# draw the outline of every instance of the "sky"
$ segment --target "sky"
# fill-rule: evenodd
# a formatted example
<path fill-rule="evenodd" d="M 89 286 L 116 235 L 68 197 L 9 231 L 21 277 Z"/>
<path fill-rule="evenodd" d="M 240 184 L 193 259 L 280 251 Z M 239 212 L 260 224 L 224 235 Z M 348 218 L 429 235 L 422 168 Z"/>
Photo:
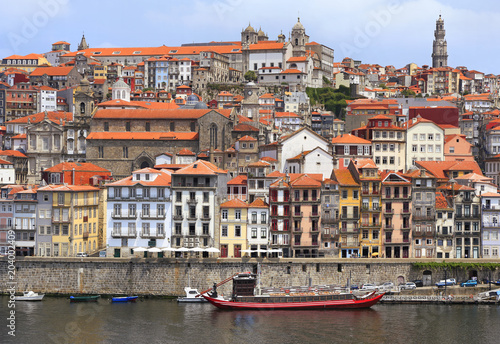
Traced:
<path fill-rule="evenodd" d="M 83 33 L 91 48 L 114 47 L 177 46 L 184 43 L 220 41 L 236 41 L 241 39 L 241 31 L 250 23 L 257 31 L 260 27 L 273 40 L 282 32 L 288 37 L 299 16 L 311 40 L 334 49 L 334 61 L 339 62 L 346 56 L 367 63 L 376 63 L 384 66 L 391 65 L 400 68 L 411 62 L 420 66 L 432 64 L 431 55 L 436 21 L 441 13 L 445 24 L 449 67 L 463 66 L 486 73 L 500 74 L 500 66 L 497 61 L 500 51 L 497 20 L 500 16 L 500 2 L 495 0 L 476 1 L 462 0 L 288 0 L 284 1 L 254 0 L 195 0 L 187 1 L 153 0 L 134 1 L 128 0 L 113 1 L 27 0 L 1 0 L 0 11 L 5 14 L 0 22 L 0 58 L 15 54 L 44 53 L 50 51 L 52 43 L 62 40 L 69 42 L 72 50 L 76 50 Z"/>

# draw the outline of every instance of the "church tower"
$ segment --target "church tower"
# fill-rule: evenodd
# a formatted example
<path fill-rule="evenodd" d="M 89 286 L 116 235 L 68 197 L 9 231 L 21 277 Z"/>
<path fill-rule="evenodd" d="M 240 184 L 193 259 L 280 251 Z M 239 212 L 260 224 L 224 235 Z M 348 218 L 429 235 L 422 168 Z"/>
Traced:
<path fill-rule="evenodd" d="M 258 128 L 259 123 L 260 119 L 259 108 L 260 108 L 259 101 L 259 96 L 258 94 L 259 88 L 254 82 L 248 82 L 244 87 L 244 98 L 241 103 L 241 115 L 250 119 L 252 119 L 254 126 Z"/>
<path fill-rule="evenodd" d="M 445 35 L 444 22 L 440 14 L 436 24 L 436 28 L 434 32 L 435 38 L 433 42 L 432 65 L 433 68 L 439 67 L 443 67 L 448 66 L 447 60 L 448 56 L 447 51 L 447 43 L 445 39 Z"/>
<path fill-rule="evenodd" d="M 309 36 L 306 35 L 304 26 L 300 23 L 300 18 L 298 18 L 298 22 L 293 26 L 291 33 L 291 42 L 293 49 L 293 56 L 296 57 L 305 56 L 306 52 L 306 45 L 309 41 Z"/>
<path fill-rule="evenodd" d="M 87 43 L 84 35 L 83 34 L 80 44 L 78 46 L 78 51 L 84 50 L 89 48 L 88 44 Z"/>

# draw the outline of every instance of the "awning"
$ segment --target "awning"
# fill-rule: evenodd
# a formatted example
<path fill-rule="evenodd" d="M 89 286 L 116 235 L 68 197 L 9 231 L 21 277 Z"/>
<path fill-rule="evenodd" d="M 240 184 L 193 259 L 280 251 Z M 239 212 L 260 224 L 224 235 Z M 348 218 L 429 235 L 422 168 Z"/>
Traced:
<path fill-rule="evenodd" d="M 377 252 L 373 252 L 372 255 L 372 257 L 378 257 L 379 253 Z"/>

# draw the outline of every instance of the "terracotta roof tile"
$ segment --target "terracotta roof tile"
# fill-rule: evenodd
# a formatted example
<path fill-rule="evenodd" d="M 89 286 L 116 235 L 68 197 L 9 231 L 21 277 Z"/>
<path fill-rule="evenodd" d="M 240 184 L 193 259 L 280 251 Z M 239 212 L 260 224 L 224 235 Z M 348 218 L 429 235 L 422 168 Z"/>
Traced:
<path fill-rule="evenodd" d="M 252 208 L 269 208 L 269 205 L 266 203 L 261 199 L 257 198 L 247 207 Z"/>
<path fill-rule="evenodd" d="M 209 162 L 202 160 L 197 160 L 197 161 L 175 172 L 175 174 L 186 175 L 206 175 L 225 174 L 228 172 L 219 168 L 215 165 Z"/>
<path fill-rule="evenodd" d="M 184 148 L 180 150 L 177 154 L 179 156 L 195 156 L 195 153 L 194 153 L 188 149 L 186 148 Z"/>
<path fill-rule="evenodd" d="M 231 200 L 225 202 L 220 205 L 220 208 L 248 208 L 248 204 L 245 202 L 237 198 L 235 198 Z"/>
<path fill-rule="evenodd" d="M 357 183 L 349 170 L 345 169 L 335 169 L 333 171 L 335 178 L 341 186 L 359 186 L 359 183 Z"/>
<path fill-rule="evenodd" d="M 245 175 L 239 175 L 235 177 L 226 183 L 228 184 L 226 185 L 247 185 L 247 176 Z"/>

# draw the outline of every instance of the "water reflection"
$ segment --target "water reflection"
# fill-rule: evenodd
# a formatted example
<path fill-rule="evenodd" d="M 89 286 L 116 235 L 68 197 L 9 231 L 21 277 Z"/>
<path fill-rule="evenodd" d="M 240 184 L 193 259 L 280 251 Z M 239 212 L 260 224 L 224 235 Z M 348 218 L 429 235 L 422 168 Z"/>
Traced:
<path fill-rule="evenodd" d="M 465 342 L 496 343 L 500 335 L 500 306 L 394 305 L 379 305 L 367 310 L 265 311 L 222 311 L 208 304 L 181 304 L 168 300 L 146 300 L 142 302 L 113 304 L 106 300 L 101 300 L 97 303 L 70 304 L 67 299 L 46 297 L 41 303 L 17 303 L 16 312 L 17 335 L 14 341 L 4 335 L 6 327 L 1 323 L 0 343 L 190 343 L 216 343 L 220 344 L 251 343 L 295 344 L 314 343 L 460 343 Z M 0 297 L 0 319 L 5 319 L 8 311 L 6 297 Z"/>

